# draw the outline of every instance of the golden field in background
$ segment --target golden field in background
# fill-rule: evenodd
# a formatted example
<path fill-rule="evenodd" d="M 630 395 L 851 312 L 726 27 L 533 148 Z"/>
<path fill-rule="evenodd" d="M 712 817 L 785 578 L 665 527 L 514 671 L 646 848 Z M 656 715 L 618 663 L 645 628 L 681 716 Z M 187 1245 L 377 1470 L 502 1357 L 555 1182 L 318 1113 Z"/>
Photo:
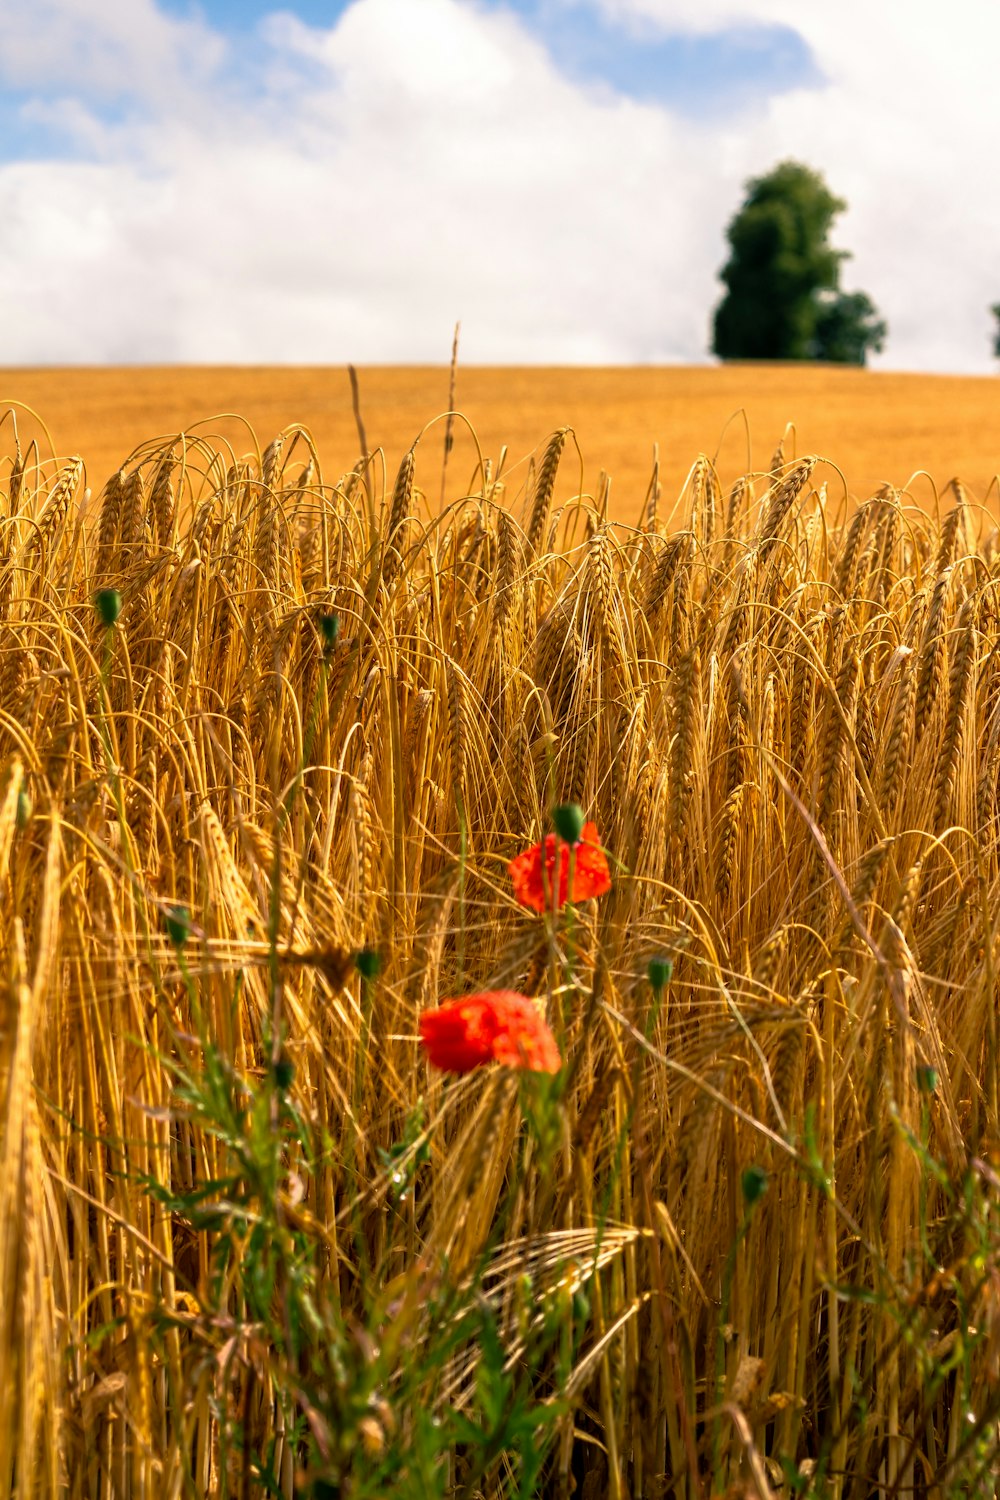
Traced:
<path fill-rule="evenodd" d="M 786 457 L 813 452 L 834 459 L 843 471 L 850 494 L 863 501 L 886 480 L 932 509 L 935 490 L 920 471 L 931 474 L 939 492 L 957 474 L 973 500 L 984 500 L 998 470 L 997 414 L 1000 385 L 990 377 L 911 375 L 817 366 L 775 365 L 649 368 L 465 368 L 459 365 L 455 405 L 474 427 L 485 456 L 496 459 L 505 443 L 508 496 L 517 497 L 527 478 L 527 459 L 556 427 L 573 426 L 583 454 L 585 492 L 597 495 L 602 468 L 611 476 L 609 515 L 620 521 L 636 520 L 650 478 L 654 443 L 659 445 L 665 517 L 698 453 L 714 458 L 723 484 L 749 470 L 766 470 L 787 422 L 796 426 L 785 445 Z M 253 445 L 246 422 L 263 443 L 294 422 L 310 429 L 328 482 L 335 482 L 359 456 L 348 375 L 344 368 L 200 368 L 7 370 L 0 375 L 0 411 L 13 402 L 33 407 L 47 425 L 58 456 L 84 456 L 93 495 L 139 443 L 194 427 L 229 440 L 239 455 Z M 382 367 L 359 369 L 362 414 L 370 449 L 384 448 L 391 469 L 430 419 L 447 410 L 449 371 L 440 367 Z M 444 424 L 429 430 L 417 451 L 416 480 L 432 500 L 439 496 Z M 476 466 L 475 442 L 460 422 L 455 429 L 454 480 Z M 575 487 L 580 473 L 569 453 L 560 482 Z M 23 440 L 34 430 L 24 414 L 18 420 Z M 246 420 L 207 420 L 229 411 Z M 835 499 L 836 474 L 827 478 Z"/>

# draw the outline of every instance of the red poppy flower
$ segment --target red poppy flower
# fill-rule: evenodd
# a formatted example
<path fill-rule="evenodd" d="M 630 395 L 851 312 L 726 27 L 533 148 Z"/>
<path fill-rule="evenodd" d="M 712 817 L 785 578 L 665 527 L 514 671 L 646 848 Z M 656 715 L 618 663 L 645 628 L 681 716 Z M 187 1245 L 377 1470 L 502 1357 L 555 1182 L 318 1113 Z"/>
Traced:
<path fill-rule="evenodd" d="M 533 845 L 510 861 L 508 868 L 513 884 L 515 897 L 521 905 L 541 913 L 554 902 L 560 909 L 567 901 L 569 884 L 570 846 L 553 833 L 547 835 L 542 843 Z M 608 861 L 601 849 L 596 825 L 591 821 L 583 825 L 581 840 L 573 849 L 573 883 L 571 899 L 575 902 L 602 895 L 612 887 Z"/>
<path fill-rule="evenodd" d="M 419 1018 L 421 1041 L 430 1063 L 446 1072 L 465 1073 L 494 1060 L 505 1066 L 555 1074 L 561 1065 L 561 1058 L 553 1036 L 534 1001 L 518 992 L 500 990 L 445 1001 L 436 1009 L 424 1011 Z"/>

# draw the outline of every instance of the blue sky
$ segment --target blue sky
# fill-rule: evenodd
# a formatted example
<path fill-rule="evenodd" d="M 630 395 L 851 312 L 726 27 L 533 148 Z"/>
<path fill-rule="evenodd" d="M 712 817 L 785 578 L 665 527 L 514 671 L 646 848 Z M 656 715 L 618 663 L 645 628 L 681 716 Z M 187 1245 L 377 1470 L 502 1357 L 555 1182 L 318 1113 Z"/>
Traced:
<path fill-rule="evenodd" d="M 518 16 L 545 47 L 557 68 L 579 82 L 606 86 L 631 98 L 662 103 L 696 118 L 732 113 L 806 81 L 819 82 L 822 76 L 802 36 L 789 25 L 764 24 L 728 25 L 705 35 L 673 31 L 647 17 L 614 21 L 592 0 L 466 0 L 482 11 L 506 11 Z M 270 0 L 204 0 L 196 6 L 185 0 L 169 0 L 163 8 L 179 16 L 200 15 L 238 42 L 268 15 L 281 8 L 316 29 L 333 26 L 355 0 L 293 0 L 280 5 Z"/>
<path fill-rule="evenodd" d="M 288 3 L 277 3 L 267 0 L 205 0 L 196 4 L 183 0 L 169 0 L 162 8 L 176 15 L 186 17 L 202 15 L 219 28 L 235 33 L 246 29 L 265 16 L 279 10 L 285 10 L 297 16 L 308 25 L 322 28 L 333 25 L 353 0 L 292 0 Z"/>
<path fill-rule="evenodd" d="M 729 114 L 807 81 L 818 83 L 821 76 L 802 37 L 790 26 L 766 25 L 727 26 L 709 33 L 672 32 L 650 20 L 614 21 L 587 3 L 569 5 L 543 0 L 512 0 L 507 8 L 519 13 L 545 45 L 557 66 L 580 81 L 604 84 L 629 97 L 665 104 L 687 115 L 702 118 Z"/>
<path fill-rule="evenodd" d="M 1000 299 L 1000 199 L 984 191 L 980 162 L 1000 158 L 1000 113 L 993 108 L 1000 16 L 995 0 L 953 0 L 946 13 L 905 0 L 839 0 L 836 7 L 782 0 L 295 0 L 281 7 L 250 0 L 0 0 L 0 287 L 7 287 L 0 360 L 7 363 L 214 361 L 356 363 L 445 360 L 457 318 L 468 363 L 633 363 L 706 361 L 729 221 L 749 179 L 789 156 L 814 166 L 850 207 L 834 227 L 834 245 L 849 252 L 843 286 L 867 290 L 889 325 L 883 368 L 992 371 L 990 304 Z"/>

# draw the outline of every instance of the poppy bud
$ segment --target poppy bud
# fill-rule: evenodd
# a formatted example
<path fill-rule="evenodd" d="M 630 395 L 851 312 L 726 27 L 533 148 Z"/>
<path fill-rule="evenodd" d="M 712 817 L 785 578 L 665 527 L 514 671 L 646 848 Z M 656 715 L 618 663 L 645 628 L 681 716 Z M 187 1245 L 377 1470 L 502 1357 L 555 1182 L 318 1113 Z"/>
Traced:
<path fill-rule="evenodd" d="M 276 1089 L 285 1094 L 291 1086 L 294 1076 L 294 1065 L 287 1057 L 281 1056 L 273 1066 L 273 1076 Z"/>
<path fill-rule="evenodd" d="M 190 933 L 191 922 L 189 910 L 184 905 L 175 905 L 169 908 L 165 916 L 165 925 L 169 939 L 178 949 L 183 947 Z"/>
<path fill-rule="evenodd" d="M 743 1170 L 741 1177 L 741 1187 L 744 1199 L 748 1209 L 753 1207 L 764 1195 L 768 1188 L 769 1181 L 767 1171 L 758 1165 L 752 1165 Z"/>
<path fill-rule="evenodd" d="M 380 956 L 376 950 L 366 948 L 359 951 L 356 956 L 355 961 L 356 968 L 363 979 L 367 981 L 373 981 L 378 975 L 381 965 Z"/>
<path fill-rule="evenodd" d="M 669 958 L 655 957 L 648 962 L 647 975 L 650 986 L 656 991 L 661 991 L 670 983 L 673 972 L 673 963 Z"/>
<path fill-rule="evenodd" d="M 916 1079 L 918 1090 L 924 1094 L 932 1094 L 936 1091 L 938 1083 L 938 1072 L 933 1066 L 918 1066 L 916 1070 Z"/>
<path fill-rule="evenodd" d="M 583 810 L 577 803 L 568 803 L 556 807 L 553 814 L 553 822 L 556 832 L 563 841 L 572 846 L 579 844 L 582 837 L 585 821 Z"/>
<path fill-rule="evenodd" d="M 319 616 L 318 624 L 325 651 L 330 652 L 336 647 L 338 641 L 340 628 L 339 619 L 335 614 L 325 613 Z"/>
<path fill-rule="evenodd" d="M 99 617 L 102 623 L 109 628 L 113 627 L 119 618 L 122 606 L 121 594 L 115 589 L 108 588 L 97 591 L 94 597 L 94 604 Z"/>

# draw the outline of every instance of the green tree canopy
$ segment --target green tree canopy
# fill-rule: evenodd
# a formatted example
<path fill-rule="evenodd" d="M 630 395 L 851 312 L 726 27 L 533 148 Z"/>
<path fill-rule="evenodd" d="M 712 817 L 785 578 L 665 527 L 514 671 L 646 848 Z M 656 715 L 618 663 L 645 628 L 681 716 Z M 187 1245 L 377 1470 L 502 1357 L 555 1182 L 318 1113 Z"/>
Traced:
<path fill-rule="evenodd" d="M 821 176 L 802 164 L 787 160 L 747 185 L 747 199 L 728 227 L 731 255 L 720 276 L 728 290 L 715 313 L 713 351 L 722 358 L 795 360 L 819 359 L 864 365 L 868 349 L 880 350 L 886 329 L 866 293 L 842 293 L 839 284 L 841 262 L 849 256 L 827 244 L 833 220 L 847 205 L 830 192 Z"/>
<path fill-rule="evenodd" d="M 829 299 L 819 297 L 811 356 L 816 360 L 864 365 L 868 350 L 881 351 L 886 333 L 886 323 L 877 318 L 876 310 L 870 298 L 863 292 L 847 293 L 839 292 Z"/>
<path fill-rule="evenodd" d="M 993 352 L 996 357 L 1000 359 L 1000 303 L 992 305 L 991 310 L 997 321 L 997 327 L 995 331 Z"/>

